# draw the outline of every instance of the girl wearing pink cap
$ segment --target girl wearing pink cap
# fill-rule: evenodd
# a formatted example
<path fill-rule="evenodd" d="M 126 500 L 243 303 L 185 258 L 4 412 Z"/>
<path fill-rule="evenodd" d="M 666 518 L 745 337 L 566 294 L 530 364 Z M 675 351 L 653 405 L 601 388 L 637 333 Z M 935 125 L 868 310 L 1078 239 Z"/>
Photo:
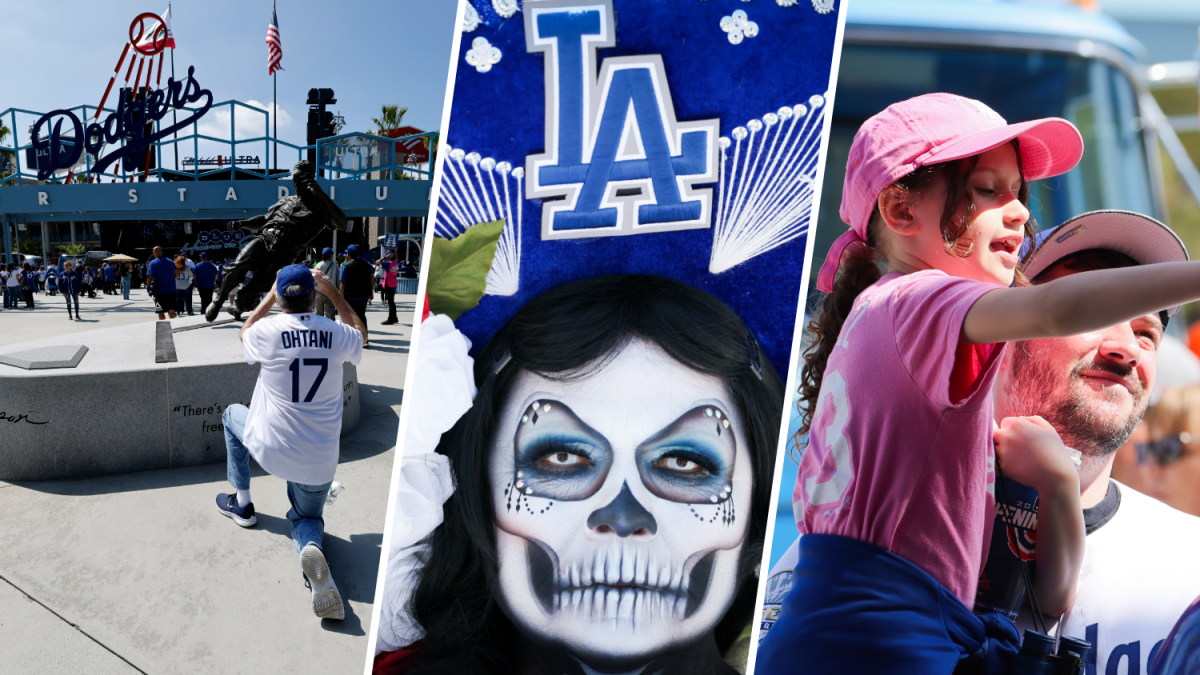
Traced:
<path fill-rule="evenodd" d="M 892 105 L 862 125 L 850 149 L 840 214 L 852 229 L 836 241 L 821 270 L 817 287 L 828 294 L 812 328 L 817 340 L 806 354 L 800 393 L 807 405 L 804 429 L 810 435 L 793 494 L 801 554 L 780 619 L 760 643 L 757 672 L 838 672 L 917 673 L 1006 672 L 1018 641 L 1014 626 L 1002 615 L 975 616 L 971 611 L 993 524 L 996 457 L 1006 475 L 1039 491 L 1037 594 L 1045 614 L 1065 612 L 1073 600 L 1085 542 L 1077 474 L 1054 429 L 1038 417 L 994 421 L 991 390 L 1007 341 L 1081 334 L 1200 297 L 1200 263 L 1174 263 L 1082 273 L 1032 288 L 1018 273 L 1018 250 L 1032 235 L 1027 182 L 1068 172 L 1082 156 L 1082 139 L 1070 121 L 1052 118 L 1010 125 L 981 102 L 947 94 L 930 94 Z M 1157 344 L 1162 331 L 1139 337 Z"/>

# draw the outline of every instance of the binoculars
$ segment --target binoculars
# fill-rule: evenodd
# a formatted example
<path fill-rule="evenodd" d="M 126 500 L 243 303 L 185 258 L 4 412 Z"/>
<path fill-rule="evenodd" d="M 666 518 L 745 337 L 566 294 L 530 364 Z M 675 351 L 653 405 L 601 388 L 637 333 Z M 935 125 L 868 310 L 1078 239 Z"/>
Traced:
<path fill-rule="evenodd" d="M 1059 641 L 1058 651 L 1054 654 L 1054 639 L 1047 634 L 1026 629 L 1021 647 L 1009 675 L 1085 675 L 1085 658 L 1090 648 L 1090 642 L 1070 637 L 1062 637 Z"/>

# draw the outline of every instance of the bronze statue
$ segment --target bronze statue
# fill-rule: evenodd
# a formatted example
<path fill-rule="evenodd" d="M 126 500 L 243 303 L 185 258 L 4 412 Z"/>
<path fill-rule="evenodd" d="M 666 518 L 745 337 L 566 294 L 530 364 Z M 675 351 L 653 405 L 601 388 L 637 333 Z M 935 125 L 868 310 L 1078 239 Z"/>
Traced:
<path fill-rule="evenodd" d="M 236 260 L 224 269 L 224 278 L 217 293 L 205 311 L 205 317 L 210 322 L 214 321 L 231 292 L 237 289 L 235 304 L 226 311 L 240 320 L 242 313 L 252 311 L 257 304 L 259 295 L 268 291 L 279 269 L 299 261 L 306 245 L 325 229 L 346 231 L 350 229 L 346 215 L 323 191 L 316 180 L 314 167 L 305 159 L 295 165 L 291 174 L 297 194 L 283 198 L 269 208 L 266 214 L 227 224 L 230 230 L 242 229 L 259 234 L 240 251 Z M 248 273 L 253 273 L 251 279 L 242 284 Z"/>

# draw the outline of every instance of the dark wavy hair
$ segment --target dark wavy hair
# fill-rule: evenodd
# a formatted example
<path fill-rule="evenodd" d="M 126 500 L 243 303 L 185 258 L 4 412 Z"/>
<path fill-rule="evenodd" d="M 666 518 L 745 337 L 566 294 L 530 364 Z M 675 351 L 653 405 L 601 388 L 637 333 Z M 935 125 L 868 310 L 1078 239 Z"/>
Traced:
<path fill-rule="evenodd" d="M 751 516 L 738 570 L 738 587 L 732 605 L 715 629 L 717 646 L 723 653 L 755 615 L 756 575 L 761 560 L 784 397 L 782 383 L 742 320 L 712 295 L 680 282 L 655 276 L 615 275 L 570 282 L 540 295 L 524 306 L 486 346 L 474 364 L 478 393 L 471 409 L 442 437 L 436 451 L 450 458 L 457 489 L 445 505 L 445 521 L 429 538 L 431 546 L 406 610 L 425 631 L 419 664 L 412 673 L 511 673 L 517 660 L 518 631 L 500 608 L 495 528 L 488 460 L 491 438 L 511 387 L 522 370 L 565 382 L 598 372 L 635 338 L 650 342 L 690 369 L 721 379 L 745 422 L 753 475 Z"/>
<path fill-rule="evenodd" d="M 808 324 L 807 330 L 812 336 L 804 353 L 796 406 L 801 416 L 801 427 L 792 440 L 796 448 L 803 448 L 802 437 L 809 431 L 827 363 L 845 321 L 858 295 L 881 278 L 886 251 L 881 248 L 884 223 L 877 207 L 869 220 L 866 246 L 849 246 L 842 258 L 832 291 L 817 299 L 820 308 L 814 320 Z M 974 204 L 970 197 L 968 179 L 978 163 L 980 154 L 964 159 L 924 166 L 901 178 L 884 189 L 919 195 L 941 180 L 947 189 L 940 225 L 945 250 L 949 255 L 964 258 L 973 251 L 974 241 L 968 234 L 974 215 Z M 1022 179 L 1018 199 L 1028 207 L 1030 195 L 1029 183 L 1024 178 L 1025 174 L 1018 141 L 1014 138 L 1010 143 L 1016 153 L 1017 163 Z M 1024 225 L 1024 235 L 1027 242 L 1035 241 L 1036 223 L 1031 217 Z M 1031 285 L 1017 267 L 1013 285 L 1022 286 Z"/>

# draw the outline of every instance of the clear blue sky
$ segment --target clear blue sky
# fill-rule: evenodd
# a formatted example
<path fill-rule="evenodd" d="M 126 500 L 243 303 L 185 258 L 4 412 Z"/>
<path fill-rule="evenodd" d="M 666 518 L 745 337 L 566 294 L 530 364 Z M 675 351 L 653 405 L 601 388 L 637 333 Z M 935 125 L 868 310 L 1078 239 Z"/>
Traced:
<path fill-rule="evenodd" d="M 330 108 L 346 118 L 346 131 L 368 131 L 384 103 L 410 107 L 404 123 L 435 132 L 440 126 L 457 2 L 453 0 L 276 0 L 284 51 L 279 81 L 279 138 L 304 145 L 309 87 L 333 87 L 338 103 Z M 129 24 L 142 11 L 164 12 L 168 0 L 0 0 L 0 40 L 8 61 L 0 72 L 0 111 L 12 107 L 42 112 L 84 104 L 97 105 L 127 39 Z M 196 79 L 214 94 L 215 102 L 233 99 L 270 105 L 273 79 L 267 75 L 267 46 L 264 41 L 271 14 L 271 0 L 173 0 L 172 25 L 177 45 L 174 56 L 176 73 L 182 78 L 190 64 L 196 67 Z M 18 117 L 20 141 L 28 144 L 27 122 Z M 164 85 L 170 68 L 169 56 L 163 74 Z M 256 124 L 261 136 L 262 119 Z"/>

